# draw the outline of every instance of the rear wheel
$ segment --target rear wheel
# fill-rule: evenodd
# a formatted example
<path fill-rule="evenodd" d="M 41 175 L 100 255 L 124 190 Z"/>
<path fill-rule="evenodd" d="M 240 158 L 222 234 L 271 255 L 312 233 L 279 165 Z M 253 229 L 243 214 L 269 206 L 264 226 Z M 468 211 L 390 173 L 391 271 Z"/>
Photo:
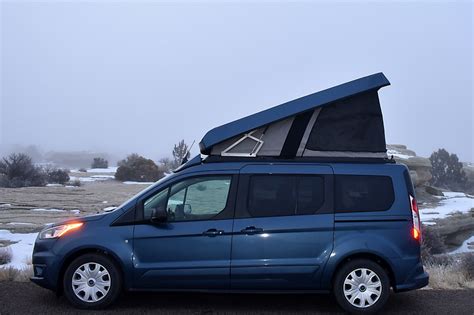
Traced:
<path fill-rule="evenodd" d="M 334 283 L 333 292 L 338 303 L 344 310 L 353 313 L 371 313 L 379 311 L 383 307 L 387 301 L 390 293 L 390 287 L 389 278 L 386 271 L 379 265 L 371 260 L 361 259 L 357 259 L 349 262 L 342 266 L 335 278 Z"/>
<path fill-rule="evenodd" d="M 107 307 L 117 299 L 121 291 L 122 281 L 120 272 L 117 266 L 112 260 L 105 256 L 97 254 L 86 254 L 75 259 L 67 268 L 64 275 L 63 284 L 64 293 L 69 302 L 78 308 L 89 309 L 101 309 Z"/>

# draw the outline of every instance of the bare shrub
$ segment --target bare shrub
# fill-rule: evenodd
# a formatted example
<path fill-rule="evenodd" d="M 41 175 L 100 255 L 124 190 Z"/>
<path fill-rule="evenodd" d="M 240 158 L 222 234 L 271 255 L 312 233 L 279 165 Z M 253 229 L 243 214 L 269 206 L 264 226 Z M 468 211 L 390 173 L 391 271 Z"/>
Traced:
<path fill-rule="evenodd" d="M 469 280 L 474 280 L 474 253 L 465 253 L 461 258 L 460 264 L 460 268 Z"/>
<path fill-rule="evenodd" d="M 422 243 L 421 248 L 421 253 L 423 261 L 428 263 L 434 260 L 433 255 L 444 253 L 446 249 L 443 239 L 439 232 L 433 228 L 423 225 Z"/>
<path fill-rule="evenodd" d="M 93 160 L 92 165 L 91 163 L 91 168 L 108 168 L 108 161 L 106 159 L 99 157 L 95 157 Z"/>
<path fill-rule="evenodd" d="M 11 249 L 10 247 L 4 247 L 0 248 L 0 265 L 2 265 L 6 264 L 10 262 L 12 258 L 12 254 Z"/>

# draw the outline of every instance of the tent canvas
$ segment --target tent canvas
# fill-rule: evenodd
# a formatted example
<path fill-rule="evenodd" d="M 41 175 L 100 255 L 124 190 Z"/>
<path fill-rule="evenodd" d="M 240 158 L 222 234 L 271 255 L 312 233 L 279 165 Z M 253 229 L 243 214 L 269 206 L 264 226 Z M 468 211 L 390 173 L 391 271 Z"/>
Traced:
<path fill-rule="evenodd" d="M 386 157 L 386 150 L 383 119 L 378 96 L 378 89 L 391 84 L 381 72 L 373 75 L 362 78 L 288 102 L 212 129 L 204 136 L 200 143 L 201 154 L 214 156 L 253 157 L 278 157 L 283 158 L 306 157 Z"/>

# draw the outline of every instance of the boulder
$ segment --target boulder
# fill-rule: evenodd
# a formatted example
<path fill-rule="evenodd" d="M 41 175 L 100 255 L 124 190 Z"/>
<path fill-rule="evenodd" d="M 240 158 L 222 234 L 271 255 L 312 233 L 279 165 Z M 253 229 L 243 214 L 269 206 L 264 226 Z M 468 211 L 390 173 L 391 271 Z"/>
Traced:
<path fill-rule="evenodd" d="M 406 165 L 410 171 L 410 175 L 413 183 L 416 187 L 426 185 L 432 178 L 431 170 L 432 166 L 430 160 L 427 158 L 416 156 L 416 153 L 414 151 L 410 150 L 404 145 L 387 145 L 387 153 L 389 157 L 393 156 L 394 159 L 398 162 Z"/>

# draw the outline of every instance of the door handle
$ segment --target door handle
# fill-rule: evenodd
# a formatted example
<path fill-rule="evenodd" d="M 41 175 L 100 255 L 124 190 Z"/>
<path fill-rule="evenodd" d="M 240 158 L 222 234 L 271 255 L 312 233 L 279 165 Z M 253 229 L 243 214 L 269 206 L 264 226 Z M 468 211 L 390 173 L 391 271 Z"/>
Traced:
<path fill-rule="evenodd" d="M 243 229 L 241 231 L 242 233 L 250 235 L 254 234 L 258 234 L 263 232 L 263 229 L 261 228 L 257 228 L 254 226 L 250 226 Z"/>
<path fill-rule="evenodd" d="M 225 232 L 223 230 L 211 229 L 208 230 L 204 232 L 203 231 L 203 235 L 207 236 L 212 237 L 220 235 L 221 235 Z"/>

